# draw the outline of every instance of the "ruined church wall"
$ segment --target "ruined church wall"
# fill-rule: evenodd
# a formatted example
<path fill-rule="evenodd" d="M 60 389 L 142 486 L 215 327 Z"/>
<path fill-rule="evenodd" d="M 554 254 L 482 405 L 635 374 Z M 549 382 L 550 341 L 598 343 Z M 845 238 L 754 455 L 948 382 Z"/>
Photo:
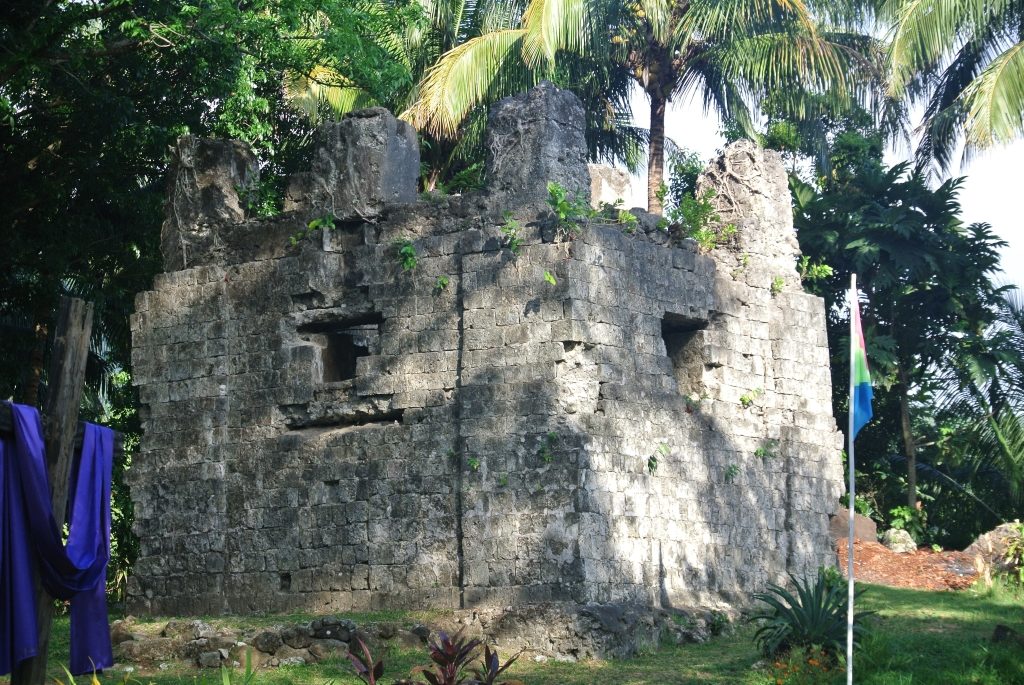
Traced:
<path fill-rule="evenodd" d="M 132 610 L 163 614 L 505 605 L 544 602 L 607 602 L 679 607 L 737 601 L 765 584 L 833 562 L 826 526 L 841 485 L 822 302 L 798 288 L 786 195 L 762 205 L 783 172 L 776 158 L 751 146 L 734 146 L 702 182 L 729 184 L 719 211 L 740 227 L 736 241 L 705 255 L 690 240 L 672 248 L 652 222 L 629 235 L 616 225 L 589 224 L 575 241 L 558 241 L 542 214 L 545 181 L 553 177 L 583 193 L 588 186 L 579 105 L 553 89 L 540 89 L 500 107 L 493 123 L 490 170 L 501 164 L 501 181 L 492 193 L 411 203 L 385 172 L 415 150 L 401 124 L 379 110 L 333 125 L 309 172 L 294 182 L 289 214 L 255 221 L 233 213 L 230 178 L 248 178 L 246 151 L 206 141 L 182 140 L 164 239 L 167 269 L 136 302 L 132 374 L 141 394 L 144 440 L 130 477 L 142 550 L 130 588 Z M 369 168 L 362 185 L 334 178 L 348 167 L 326 161 L 354 151 L 387 161 Z M 501 243 L 505 210 L 521 220 L 523 246 L 517 256 Z M 334 229 L 291 242 L 327 206 L 339 218 Z M 415 270 L 401 268 L 394 243 L 405 238 L 416 248 Z M 356 187 L 358 212 L 337 211 Z M 763 227 L 754 211 L 772 215 Z"/>

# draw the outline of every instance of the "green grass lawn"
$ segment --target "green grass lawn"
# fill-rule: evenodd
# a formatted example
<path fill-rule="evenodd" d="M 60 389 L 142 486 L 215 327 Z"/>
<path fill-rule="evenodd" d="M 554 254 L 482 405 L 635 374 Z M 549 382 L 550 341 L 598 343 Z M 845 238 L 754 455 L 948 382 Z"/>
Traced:
<path fill-rule="evenodd" d="M 995 625 L 1001 622 L 1024 634 L 1024 598 L 1004 592 L 924 592 L 869 585 L 860 605 L 878 613 L 870 619 L 874 630 L 855 660 L 855 683 L 868 685 L 1024 685 L 1024 647 L 990 644 L 989 638 Z M 573 663 L 539 662 L 523 657 L 509 674 L 531 685 L 587 685 L 604 682 L 610 685 L 732 684 L 747 685 L 775 685 L 776 674 L 753 666 L 762 659 L 753 646 L 751 626 L 740 625 L 728 634 L 704 644 L 660 648 L 633 659 Z M 347 661 L 338 661 L 306 666 L 258 671 L 253 685 L 303 684 L 318 685 L 353 685 L 359 683 Z M 144 685 L 218 685 L 222 682 L 217 672 L 191 670 L 132 674 L 131 680 Z M 385 657 L 386 669 L 384 683 L 407 676 L 414 665 L 426 663 L 425 652 L 393 649 Z M 67 657 L 67 620 L 62 618 L 55 626 L 51 671 L 56 677 Z M 429 617 L 391 613 L 351 616 L 357 623 L 382 620 L 409 623 Z M 845 683 L 845 674 L 837 672 L 806 681 L 788 680 L 783 682 L 829 685 Z M 244 620 L 253 626 L 284 622 L 283 616 Z M 123 674 L 100 677 L 105 683 L 122 681 Z M 243 681 L 240 671 L 231 680 L 237 685 Z M 155 620 L 148 625 L 157 630 L 164 622 Z M 297 614 L 290 620 L 303 620 Z M 78 678 L 80 685 L 89 679 Z"/>

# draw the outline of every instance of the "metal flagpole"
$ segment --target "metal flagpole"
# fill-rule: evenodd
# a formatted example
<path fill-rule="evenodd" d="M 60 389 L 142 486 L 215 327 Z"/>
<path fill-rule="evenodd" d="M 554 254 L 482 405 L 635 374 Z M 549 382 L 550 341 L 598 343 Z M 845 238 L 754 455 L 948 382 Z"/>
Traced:
<path fill-rule="evenodd" d="M 858 342 L 854 325 L 858 305 L 855 274 L 851 274 L 851 280 L 849 296 L 850 316 L 850 378 L 848 416 L 848 509 L 849 519 L 848 542 L 848 596 L 846 661 L 847 659 L 847 685 L 853 685 L 853 633 L 854 611 L 854 544 L 855 488 L 854 461 L 854 357 Z"/>

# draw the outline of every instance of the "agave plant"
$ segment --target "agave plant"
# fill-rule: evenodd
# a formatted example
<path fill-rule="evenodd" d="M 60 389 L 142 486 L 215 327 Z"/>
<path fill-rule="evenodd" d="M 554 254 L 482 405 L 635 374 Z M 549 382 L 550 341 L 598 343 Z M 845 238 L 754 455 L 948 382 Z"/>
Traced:
<path fill-rule="evenodd" d="M 754 599 L 768 605 L 749 620 L 762 624 L 755 633 L 755 641 L 763 654 L 769 656 L 786 653 L 795 648 L 819 647 L 832 658 L 845 649 L 847 606 L 846 588 L 829 580 L 824 573 L 819 572 L 815 580 L 799 580 L 790 574 L 795 588 L 795 594 L 778 585 L 769 585 L 767 592 L 754 594 Z M 858 645 L 859 639 L 866 631 L 860 619 L 872 612 L 859 612 L 854 614 L 854 647 Z"/>

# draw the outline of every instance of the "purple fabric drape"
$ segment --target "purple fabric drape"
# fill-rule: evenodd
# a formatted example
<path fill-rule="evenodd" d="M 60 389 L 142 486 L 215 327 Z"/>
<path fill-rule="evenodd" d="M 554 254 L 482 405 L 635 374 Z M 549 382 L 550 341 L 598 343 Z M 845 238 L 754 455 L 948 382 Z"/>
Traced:
<path fill-rule="evenodd" d="M 74 675 L 110 667 L 113 663 L 105 596 L 106 569 L 109 557 L 110 523 L 110 486 L 114 433 L 110 429 L 85 423 L 82 448 L 73 462 L 70 481 L 68 514 L 69 536 L 65 547 L 51 508 L 40 417 L 35 408 L 11 404 L 14 429 L 13 440 L 4 440 L 3 488 L 4 554 L 0 569 L 11 569 L 9 586 L 5 577 L 0 594 L 13 593 L 25 583 L 26 568 L 31 568 L 30 549 L 34 552 L 43 586 L 54 597 L 71 600 L 71 637 L 70 670 Z M 0 672 L 9 672 L 17 662 L 37 652 L 35 604 L 29 575 L 26 611 L 24 602 L 6 604 L 0 624 Z M 8 524 L 11 531 L 21 525 L 20 549 L 17 535 L 12 533 L 8 544 Z"/>

